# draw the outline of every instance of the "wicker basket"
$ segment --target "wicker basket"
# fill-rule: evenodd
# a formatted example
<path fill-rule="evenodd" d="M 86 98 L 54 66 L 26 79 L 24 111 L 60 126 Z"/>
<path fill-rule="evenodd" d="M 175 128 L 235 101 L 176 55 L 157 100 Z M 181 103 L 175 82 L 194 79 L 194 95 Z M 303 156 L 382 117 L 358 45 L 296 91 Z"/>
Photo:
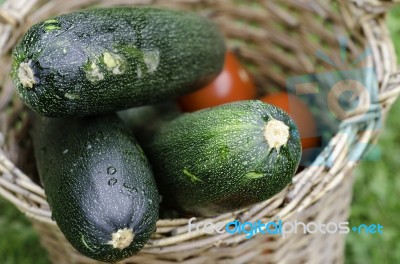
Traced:
<path fill-rule="evenodd" d="M 317 80 L 320 73 L 349 70 L 353 68 L 368 67 L 374 69 L 373 76 L 368 76 L 368 92 L 359 94 L 363 99 L 355 111 L 338 113 L 341 123 L 327 146 L 320 154 L 313 164 L 295 176 L 292 184 L 282 192 L 269 200 L 242 211 L 226 214 L 210 219 L 196 219 L 198 223 L 239 220 L 253 222 L 260 219 L 264 222 L 279 219 L 286 221 L 318 222 L 322 223 L 345 221 L 348 217 L 352 191 L 352 171 L 370 143 L 375 141 L 381 129 L 381 121 L 400 92 L 400 83 L 394 50 L 384 19 L 394 1 L 362 0 L 317 0 L 279 0 L 273 1 L 217 0 L 116 0 L 112 1 L 88 0 L 7 0 L 0 9 L 0 193 L 30 218 L 53 263 L 99 263 L 78 254 L 66 240 L 54 222 L 43 191 L 37 180 L 29 135 L 29 121 L 26 109 L 15 95 L 9 75 L 10 69 L 10 52 L 24 32 L 33 24 L 51 16 L 91 6 L 136 5 L 156 5 L 173 8 L 194 10 L 213 19 L 220 27 L 228 40 L 228 45 L 235 50 L 254 76 L 262 92 L 263 87 L 282 89 L 286 88 L 288 78 L 295 76 L 311 76 Z M 142 251 L 123 263 L 290 263 L 343 263 L 344 234 L 291 234 L 283 238 L 277 235 L 257 235 L 247 240 L 243 234 L 206 234 L 202 229 L 188 233 L 188 219 L 164 219 L 158 221 L 156 232 Z M 370 53 L 360 59 L 357 65 L 351 64 L 368 46 Z M 309 91 L 312 84 L 300 85 L 301 91 Z M 345 48 L 337 41 L 341 37 L 347 37 Z M 324 61 L 315 54 L 326 54 Z M 331 110 L 335 112 L 335 105 L 330 100 Z M 327 80 L 326 85 L 334 85 Z M 343 55 L 345 50 L 347 59 Z"/>

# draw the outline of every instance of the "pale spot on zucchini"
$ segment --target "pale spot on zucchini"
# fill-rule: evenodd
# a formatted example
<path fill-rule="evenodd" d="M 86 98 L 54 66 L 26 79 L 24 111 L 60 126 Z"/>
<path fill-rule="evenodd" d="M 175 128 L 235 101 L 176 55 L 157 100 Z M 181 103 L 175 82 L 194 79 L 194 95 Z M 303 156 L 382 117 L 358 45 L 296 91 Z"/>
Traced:
<path fill-rule="evenodd" d="M 95 83 L 104 79 L 104 75 L 100 70 L 100 69 L 96 63 L 94 62 L 92 62 L 89 67 L 90 68 L 86 70 L 86 78 L 93 83 Z"/>
<path fill-rule="evenodd" d="M 58 20 L 54 19 L 51 19 L 44 22 L 44 27 L 46 31 L 46 32 L 50 32 L 52 31 L 61 29 L 61 27 Z"/>
<path fill-rule="evenodd" d="M 28 63 L 23 62 L 19 65 L 18 72 L 18 77 L 23 87 L 28 89 L 33 88 L 33 85 L 36 84 L 36 83 L 33 71 L 30 66 L 31 65 L 31 61 L 26 62 Z"/>
<path fill-rule="evenodd" d="M 47 32 L 52 32 L 50 31 L 61 29 L 61 28 L 55 25 L 49 25 L 45 27 L 45 28 Z"/>
<path fill-rule="evenodd" d="M 71 100 L 75 100 L 80 98 L 81 97 L 77 94 L 66 93 L 65 92 L 64 97 Z"/>
<path fill-rule="evenodd" d="M 122 250 L 126 248 L 133 242 L 135 235 L 132 229 L 124 228 L 125 229 L 120 229 L 112 234 L 112 239 L 106 244 L 112 245 L 114 249 L 118 248 L 118 249 Z"/>
<path fill-rule="evenodd" d="M 289 127 L 283 122 L 279 120 L 274 119 L 270 119 L 264 127 L 264 137 L 268 144 L 270 150 L 274 148 L 279 152 L 279 151 L 281 147 L 286 145 L 288 141 L 290 136 L 289 131 Z"/>
<path fill-rule="evenodd" d="M 122 73 L 124 72 L 123 65 L 123 60 L 119 55 L 108 52 L 104 52 L 103 55 L 103 59 L 105 66 L 106 64 L 107 69 L 111 70 L 114 75 L 124 74 Z"/>
<path fill-rule="evenodd" d="M 137 68 L 137 77 L 140 78 L 142 77 L 142 72 L 140 68 Z"/>
<path fill-rule="evenodd" d="M 148 73 L 152 73 L 155 72 L 159 64 L 160 60 L 159 51 L 155 50 L 156 51 L 144 51 L 143 54 L 143 60 L 147 67 L 148 71 Z"/>
<path fill-rule="evenodd" d="M 103 57 L 105 65 L 109 68 L 113 68 L 117 66 L 117 63 L 115 59 L 111 53 L 107 52 L 105 52 L 104 54 L 103 52 Z"/>
<path fill-rule="evenodd" d="M 261 178 L 265 176 L 265 174 L 264 173 L 254 172 L 256 171 L 252 171 L 245 174 L 245 176 L 246 178 L 255 179 Z"/>
<path fill-rule="evenodd" d="M 58 20 L 54 19 L 51 19 L 47 20 L 43 23 L 45 24 L 49 24 L 58 23 Z"/>
<path fill-rule="evenodd" d="M 199 182 L 203 182 L 203 180 L 202 180 L 198 177 L 190 172 L 186 169 L 183 169 L 183 171 L 184 175 L 188 177 L 192 183 Z"/>
<path fill-rule="evenodd" d="M 81 237 L 81 240 L 85 247 L 92 251 L 96 251 L 92 248 L 91 248 L 85 240 L 84 235 L 83 234 Z"/>

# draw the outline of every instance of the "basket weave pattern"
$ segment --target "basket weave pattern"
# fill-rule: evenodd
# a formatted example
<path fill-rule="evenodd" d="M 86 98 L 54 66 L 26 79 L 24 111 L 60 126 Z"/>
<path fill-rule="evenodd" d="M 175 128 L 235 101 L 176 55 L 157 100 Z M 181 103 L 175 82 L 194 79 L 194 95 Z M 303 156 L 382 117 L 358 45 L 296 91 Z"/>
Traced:
<path fill-rule="evenodd" d="M 349 63 L 342 63 L 337 35 L 348 37 L 347 49 L 348 61 L 354 61 L 368 46 L 372 53 L 362 61 L 362 67 L 373 67 L 376 75 L 376 90 L 370 92 L 374 97 L 371 105 L 368 100 L 364 100 L 365 106 L 342 117 L 342 123 L 338 132 L 313 164 L 295 176 L 291 185 L 273 198 L 247 209 L 197 221 L 228 222 L 238 218 L 241 222 L 261 220 L 265 223 L 272 220 L 314 222 L 322 223 L 346 221 L 349 213 L 352 185 L 352 172 L 365 151 L 367 144 L 376 141 L 382 120 L 400 92 L 400 80 L 393 46 L 384 19 L 394 1 L 360 0 L 344 1 L 279 0 L 275 1 L 193 0 L 117 0 L 113 1 L 87 0 L 8 0 L 0 8 L 0 195 L 10 201 L 30 218 L 50 256 L 53 263 L 99 263 L 78 254 L 66 240 L 54 222 L 43 191 L 37 180 L 29 135 L 29 121 L 26 109 L 21 101 L 16 97 L 9 75 L 11 67 L 10 53 L 18 40 L 30 26 L 49 17 L 79 9 L 94 6 L 137 5 L 154 5 L 177 9 L 193 10 L 209 17 L 217 23 L 228 40 L 228 46 L 236 51 L 257 81 L 261 94 L 266 87 L 284 88 L 288 77 L 349 68 Z M 276 235 L 259 235 L 247 240 L 243 234 L 206 234 L 201 230 L 188 233 L 188 219 L 162 219 L 157 222 L 157 231 L 142 251 L 123 263 L 278 263 L 343 263 L 344 235 L 320 234 L 291 234 L 284 238 Z M 334 66 L 316 57 L 316 51 L 322 51 L 332 59 Z"/>

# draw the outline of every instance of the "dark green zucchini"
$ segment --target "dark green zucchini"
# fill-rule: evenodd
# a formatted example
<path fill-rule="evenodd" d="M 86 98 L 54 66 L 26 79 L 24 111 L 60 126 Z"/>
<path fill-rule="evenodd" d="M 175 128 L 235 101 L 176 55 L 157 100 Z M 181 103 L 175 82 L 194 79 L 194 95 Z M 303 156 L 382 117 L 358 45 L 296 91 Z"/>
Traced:
<path fill-rule="evenodd" d="M 119 7 L 121 8 L 93 9 L 67 14 L 46 20 L 31 27 L 13 53 L 13 65 L 12 76 L 19 95 L 25 103 L 38 113 L 51 117 L 76 117 L 116 111 L 132 107 L 164 101 L 168 98 L 174 98 L 202 87 L 213 79 L 221 71 L 224 60 L 225 47 L 223 38 L 215 25 L 205 18 L 192 13 L 145 7 Z"/>
<path fill-rule="evenodd" d="M 289 184 L 298 167 L 301 156 L 301 146 L 299 134 L 294 122 L 285 112 L 274 106 L 258 101 L 239 101 L 182 115 L 161 127 L 155 135 L 150 145 L 145 148 L 153 168 L 160 192 L 166 205 L 185 212 L 205 216 L 210 216 L 242 208 L 266 200 L 282 190 Z"/>
<path fill-rule="evenodd" d="M 140 250 L 145 244 L 155 229 L 155 224 L 158 219 L 159 197 L 152 171 L 148 162 L 140 147 L 119 118 L 115 115 L 86 119 L 52 119 L 36 116 L 34 124 L 33 137 L 37 167 L 52 212 L 52 216 L 67 239 L 79 252 L 91 258 L 106 262 L 115 262 L 131 256 Z"/>

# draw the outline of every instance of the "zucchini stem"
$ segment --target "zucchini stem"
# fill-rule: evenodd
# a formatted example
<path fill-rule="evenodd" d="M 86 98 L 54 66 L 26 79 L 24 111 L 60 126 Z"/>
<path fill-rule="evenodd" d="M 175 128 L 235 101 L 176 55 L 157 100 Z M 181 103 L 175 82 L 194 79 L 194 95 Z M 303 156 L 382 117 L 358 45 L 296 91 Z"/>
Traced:
<path fill-rule="evenodd" d="M 270 150 L 274 148 L 279 152 L 279 151 L 281 147 L 286 145 L 289 139 L 290 134 L 289 133 L 289 127 L 283 122 L 279 120 L 274 119 L 270 119 L 264 127 L 264 136 L 269 146 Z"/>
<path fill-rule="evenodd" d="M 117 248 L 121 250 L 122 250 L 128 247 L 132 242 L 134 240 L 135 234 L 134 234 L 132 229 L 124 228 L 125 229 L 120 229 L 112 234 L 112 240 L 108 242 L 108 244 L 113 246 L 114 249 Z"/>
<path fill-rule="evenodd" d="M 20 63 L 20 65 L 18 71 L 18 77 L 23 87 L 28 89 L 33 88 L 33 85 L 36 84 L 33 71 L 30 66 L 31 62 L 31 61 L 26 62 L 28 63 L 24 62 Z"/>

